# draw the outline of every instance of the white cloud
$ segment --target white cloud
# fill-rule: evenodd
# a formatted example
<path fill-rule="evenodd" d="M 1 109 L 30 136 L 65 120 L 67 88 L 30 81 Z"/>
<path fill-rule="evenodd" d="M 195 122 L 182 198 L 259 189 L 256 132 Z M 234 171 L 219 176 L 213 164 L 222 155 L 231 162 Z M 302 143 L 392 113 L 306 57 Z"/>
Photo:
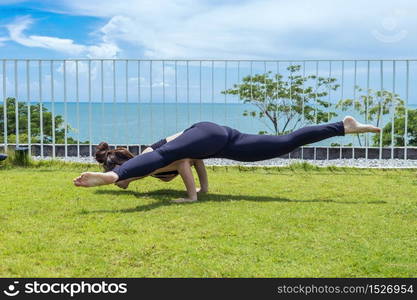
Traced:
<path fill-rule="evenodd" d="M 100 17 L 108 20 L 105 25 L 95 31 L 101 37 L 101 42 L 95 45 L 86 45 L 76 44 L 73 40 L 33 35 L 27 36 L 23 33 L 32 21 L 23 18 L 10 25 L 14 31 L 13 40 L 23 45 L 53 49 L 72 55 L 92 57 L 116 57 L 120 52 L 121 47 L 129 57 L 168 58 L 234 58 L 238 59 L 255 58 L 265 59 L 312 58 L 340 58 L 407 57 L 413 54 L 412 50 L 417 46 L 417 20 L 411 13 L 417 9 L 417 2 L 398 0 L 394 2 L 387 0 L 354 1 L 310 0 L 285 1 L 281 0 L 252 0 L 230 1 L 190 0 L 126 0 L 122 1 L 106 0 L 43 0 L 44 6 L 52 11 L 72 15 Z"/>
<path fill-rule="evenodd" d="M 417 27 L 417 21 L 411 13 L 417 8 L 417 3 L 405 0 L 358 1 L 300 0 L 296 1 L 258 0 L 212 2 L 208 0 L 127 0 L 123 1 L 105 0 L 63 0 L 57 4 L 51 1 L 51 7 L 72 15 L 95 16 L 109 19 L 108 23 L 99 30 L 110 42 L 126 42 L 142 50 L 144 56 L 152 58 L 285 58 L 329 58 L 342 57 L 346 58 L 362 56 L 370 57 L 375 55 L 404 56 L 410 53 L 411 46 L 417 43 L 413 33 Z M 397 32 L 408 32 L 399 39 Z M 394 37 L 395 42 L 388 45 L 385 41 L 392 41 Z"/>
<path fill-rule="evenodd" d="M 36 47 L 50 49 L 68 54 L 74 56 L 81 56 L 107 58 L 115 57 L 120 49 L 115 44 L 103 37 L 103 42 L 96 45 L 84 45 L 75 43 L 73 40 L 47 36 L 33 35 L 27 35 L 23 32 L 28 29 L 33 24 L 34 20 L 29 16 L 15 18 L 15 21 L 5 26 L 9 32 L 10 40 L 27 47 Z"/>

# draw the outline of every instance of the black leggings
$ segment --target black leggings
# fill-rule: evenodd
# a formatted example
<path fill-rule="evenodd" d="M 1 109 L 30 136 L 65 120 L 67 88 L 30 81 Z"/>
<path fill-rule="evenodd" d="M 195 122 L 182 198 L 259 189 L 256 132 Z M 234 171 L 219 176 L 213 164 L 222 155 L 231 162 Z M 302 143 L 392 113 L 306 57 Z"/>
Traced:
<path fill-rule="evenodd" d="M 271 159 L 288 153 L 301 146 L 323 140 L 331 137 L 344 135 L 344 126 L 342 121 L 338 122 L 321 125 L 308 126 L 297 130 L 289 134 L 279 136 L 271 135 L 246 134 L 238 131 L 227 126 L 223 126 L 210 122 L 199 122 L 186 129 L 180 136 L 151 152 L 148 152 L 137 156 L 116 167 L 113 171 L 118 174 L 120 180 L 148 175 L 158 169 L 168 165 L 174 161 L 186 158 L 196 159 L 213 158 L 225 158 L 240 161 L 257 161 Z"/>

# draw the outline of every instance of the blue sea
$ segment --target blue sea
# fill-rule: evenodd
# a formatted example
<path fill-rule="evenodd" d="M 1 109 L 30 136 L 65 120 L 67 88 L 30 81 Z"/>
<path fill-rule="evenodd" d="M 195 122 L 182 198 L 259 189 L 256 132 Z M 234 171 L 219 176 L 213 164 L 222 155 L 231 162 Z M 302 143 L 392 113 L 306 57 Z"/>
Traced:
<path fill-rule="evenodd" d="M 51 112 L 53 106 L 56 115 L 62 115 L 67 121 L 71 128 L 68 136 L 81 141 L 91 141 L 95 143 L 106 141 L 111 144 L 125 145 L 134 144 L 150 144 L 160 139 L 185 129 L 194 123 L 201 121 L 209 121 L 234 128 L 246 133 L 257 133 L 262 130 L 273 132 L 267 127 L 272 125 L 268 119 L 260 120 L 256 118 L 242 115 L 244 112 L 256 110 L 253 104 L 199 103 L 101 103 L 69 102 L 65 103 L 61 102 L 43 102 L 44 106 Z M 321 142 L 316 145 L 329 145 L 333 143 L 348 144 L 353 142 L 357 146 L 357 139 L 350 137 L 336 137 Z M 337 121 L 347 114 L 357 117 L 360 121 L 364 121 L 364 117 L 354 112 L 338 112 L 339 116 L 332 119 L 332 121 Z M 384 116 L 383 124 L 389 120 L 390 116 Z M 309 124 L 297 124 L 298 128 Z"/>

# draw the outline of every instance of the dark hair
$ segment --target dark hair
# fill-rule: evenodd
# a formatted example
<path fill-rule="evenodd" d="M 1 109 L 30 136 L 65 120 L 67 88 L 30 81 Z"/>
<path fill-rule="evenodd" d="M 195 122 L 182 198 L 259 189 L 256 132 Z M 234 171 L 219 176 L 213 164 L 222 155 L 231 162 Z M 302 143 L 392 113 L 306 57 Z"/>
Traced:
<path fill-rule="evenodd" d="M 106 142 L 102 142 L 96 147 L 95 157 L 96 161 L 101 164 L 106 172 L 113 170 L 116 166 L 122 164 L 135 156 L 129 151 L 126 148 L 120 147 L 111 150 Z"/>

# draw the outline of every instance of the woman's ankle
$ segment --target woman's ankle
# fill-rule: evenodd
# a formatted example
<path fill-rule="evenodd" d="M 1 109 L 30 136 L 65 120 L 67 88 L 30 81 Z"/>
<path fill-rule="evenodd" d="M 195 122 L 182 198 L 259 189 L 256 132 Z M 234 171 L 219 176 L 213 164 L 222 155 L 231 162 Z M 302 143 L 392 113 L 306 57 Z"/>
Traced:
<path fill-rule="evenodd" d="M 119 177 L 117 174 L 118 173 L 112 172 L 114 171 L 110 171 L 105 173 L 104 172 L 105 178 L 106 183 L 110 184 L 114 183 L 118 181 Z"/>

